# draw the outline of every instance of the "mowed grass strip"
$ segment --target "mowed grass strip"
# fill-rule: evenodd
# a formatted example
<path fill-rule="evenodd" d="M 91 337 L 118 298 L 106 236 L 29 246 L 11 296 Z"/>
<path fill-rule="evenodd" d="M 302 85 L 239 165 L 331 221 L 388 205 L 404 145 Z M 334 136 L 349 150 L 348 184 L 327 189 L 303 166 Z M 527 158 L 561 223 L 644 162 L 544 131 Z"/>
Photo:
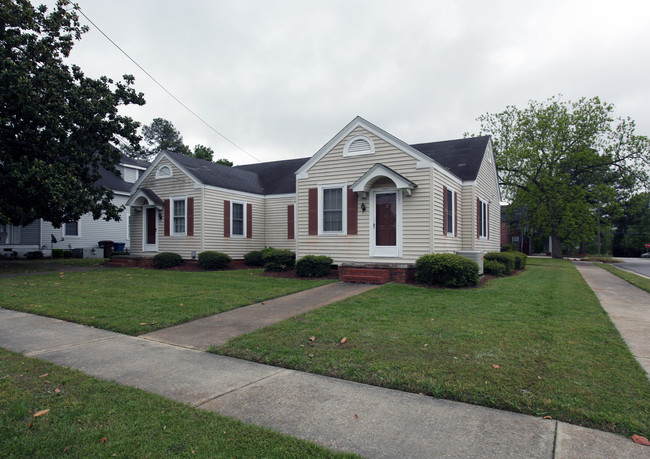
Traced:
<path fill-rule="evenodd" d="M 101 259 L 58 259 L 36 260 L 0 260 L 0 275 L 9 274 L 18 274 L 35 272 L 40 271 L 55 271 L 61 266 L 90 267 L 97 267 L 108 260 L 101 257 Z"/>
<path fill-rule="evenodd" d="M 355 297 L 231 340 L 213 352 L 289 368 L 406 391 L 539 416 L 543 416 L 623 434 L 650 435 L 650 384 L 591 290 L 570 262 L 558 260 L 529 259 L 529 267 L 519 275 L 491 280 L 485 287 L 460 290 L 430 289 L 407 285 L 389 284 Z"/>
<path fill-rule="evenodd" d="M 610 265 L 602 264 L 596 264 L 601 268 L 615 275 L 633 285 L 649 293 L 650 293 L 650 279 L 646 278 L 630 272 Z"/>
<path fill-rule="evenodd" d="M 320 446 L 215 414 L 207 412 L 139 390 L 96 379 L 68 369 L 0 349 L 0 456 L 7 457 L 211 457 L 354 457 L 334 453 Z"/>
<path fill-rule="evenodd" d="M 332 282 L 328 280 L 285 279 L 259 276 L 260 270 L 244 270 L 201 272 L 186 272 L 129 268 L 119 268 L 97 271 L 47 274 L 9 279 L 0 279 L 0 307 L 52 317 L 131 335 L 136 335 L 285 295 Z"/>

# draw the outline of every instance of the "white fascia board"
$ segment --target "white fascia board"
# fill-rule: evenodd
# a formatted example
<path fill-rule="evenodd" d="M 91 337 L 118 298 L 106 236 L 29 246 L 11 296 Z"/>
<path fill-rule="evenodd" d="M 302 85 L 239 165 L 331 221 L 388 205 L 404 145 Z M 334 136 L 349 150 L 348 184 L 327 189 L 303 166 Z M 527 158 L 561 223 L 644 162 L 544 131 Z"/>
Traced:
<path fill-rule="evenodd" d="M 267 197 L 264 195 L 246 192 L 219 187 L 208 185 L 201 185 L 194 188 L 203 188 L 207 190 L 210 190 L 222 192 L 233 195 L 258 198 L 264 199 Z"/>
<path fill-rule="evenodd" d="M 165 158 L 173 164 L 193 181 L 195 185 L 202 185 L 202 182 L 200 181 L 192 174 L 179 164 L 170 156 L 166 152 L 162 152 L 158 154 L 158 155 L 150 165 L 145 171 L 131 187 L 131 193 L 141 186 L 140 185 L 144 179 L 150 175 L 158 165 L 161 160 Z"/>
<path fill-rule="evenodd" d="M 287 194 L 282 194 L 266 195 L 265 198 L 268 199 L 283 199 L 294 198 L 295 200 L 296 194 L 297 193 L 285 193 Z"/>
<path fill-rule="evenodd" d="M 299 169 L 295 173 L 298 179 L 304 179 L 309 177 L 308 172 L 319 160 L 352 131 L 358 127 L 361 127 L 387 142 L 417 160 L 416 169 L 429 168 L 434 168 L 459 184 L 462 183 L 460 179 L 431 158 L 415 149 L 403 141 L 361 117 L 357 116 L 326 144 L 309 160 Z"/>

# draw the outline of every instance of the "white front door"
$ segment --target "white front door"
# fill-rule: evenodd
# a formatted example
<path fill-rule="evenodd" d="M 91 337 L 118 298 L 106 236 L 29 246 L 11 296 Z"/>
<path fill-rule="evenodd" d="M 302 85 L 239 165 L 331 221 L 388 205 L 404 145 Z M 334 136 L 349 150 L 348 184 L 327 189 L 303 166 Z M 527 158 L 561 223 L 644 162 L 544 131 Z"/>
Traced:
<path fill-rule="evenodd" d="M 381 189 L 371 190 L 370 199 L 371 220 L 370 239 L 370 256 L 379 257 L 400 257 L 402 245 L 402 197 L 400 191 L 393 189 L 385 189 Z"/>
<path fill-rule="evenodd" d="M 143 211 L 143 251 L 158 251 L 158 240 L 157 236 L 158 230 L 158 210 L 153 206 L 144 206 Z"/>

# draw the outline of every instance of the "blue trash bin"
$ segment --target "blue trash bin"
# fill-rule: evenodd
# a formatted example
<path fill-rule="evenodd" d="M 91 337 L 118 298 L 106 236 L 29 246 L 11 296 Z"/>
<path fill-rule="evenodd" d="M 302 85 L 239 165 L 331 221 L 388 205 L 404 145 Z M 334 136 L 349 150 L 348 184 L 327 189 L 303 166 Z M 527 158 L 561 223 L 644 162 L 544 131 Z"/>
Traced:
<path fill-rule="evenodd" d="M 125 250 L 125 246 L 126 244 L 122 242 L 116 242 L 114 243 L 113 244 L 113 250 L 116 252 L 122 252 Z"/>

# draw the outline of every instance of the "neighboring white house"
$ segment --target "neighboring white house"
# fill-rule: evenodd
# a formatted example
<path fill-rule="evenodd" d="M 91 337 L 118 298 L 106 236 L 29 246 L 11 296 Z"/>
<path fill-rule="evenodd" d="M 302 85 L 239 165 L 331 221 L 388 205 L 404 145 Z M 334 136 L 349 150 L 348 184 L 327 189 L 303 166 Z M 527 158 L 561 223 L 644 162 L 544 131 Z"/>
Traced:
<path fill-rule="evenodd" d="M 330 256 L 338 266 L 384 266 L 388 269 L 409 269 L 420 255 L 435 252 L 473 252 L 479 254 L 500 249 L 500 196 L 491 142 L 488 136 L 410 145 L 358 116 L 347 125 L 319 151 L 310 158 L 228 167 L 170 152 L 161 152 L 133 186 L 128 204 L 131 208 L 131 253 L 137 256 L 151 256 L 164 251 L 176 252 L 185 258 L 195 257 L 200 251 L 213 250 L 227 253 L 234 259 L 242 259 L 247 252 L 269 246 L 294 250 L 298 257 L 310 254 Z"/>
<path fill-rule="evenodd" d="M 14 251 L 20 256 L 32 251 L 41 250 L 46 257 L 51 255 L 50 249 L 89 249 L 85 255 L 91 255 L 90 249 L 99 249 L 98 242 L 104 240 L 109 240 L 120 243 L 124 243 L 126 248 L 130 247 L 129 220 L 130 211 L 127 207 L 121 214 L 121 221 L 94 220 L 91 213 L 85 214 L 76 222 L 65 223 L 61 228 L 55 228 L 50 222 L 39 219 L 25 226 L 0 225 L 0 256 L 11 256 Z M 120 163 L 116 166 L 122 177 L 102 169 L 102 177 L 97 183 L 113 190 L 114 194 L 114 203 L 119 206 L 127 203 L 131 186 L 148 166 L 149 162 L 135 160 L 122 155 Z M 99 250 L 94 251 L 99 254 Z"/>

